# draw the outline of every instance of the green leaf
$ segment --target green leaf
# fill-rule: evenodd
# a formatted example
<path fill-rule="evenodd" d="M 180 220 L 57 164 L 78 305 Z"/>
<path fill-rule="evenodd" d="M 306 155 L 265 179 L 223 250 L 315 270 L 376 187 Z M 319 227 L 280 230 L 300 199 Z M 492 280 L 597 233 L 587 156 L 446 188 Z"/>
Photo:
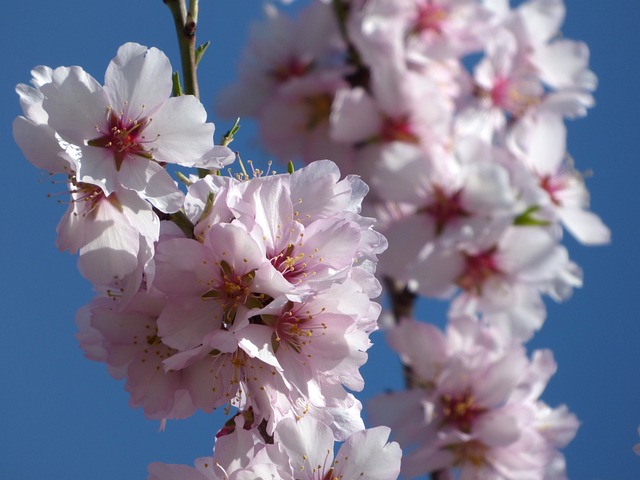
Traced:
<path fill-rule="evenodd" d="M 240 117 L 238 117 L 234 123 L 234 124 L 230 130 L 223 136 L 221 144 L 223 146 L 227 146 L 233 141 L 235 134 L 239 131 L 240 127 Z"/>
<path fill-rule="evenodd" d="M 290 174 L 294 173 L 295 169 L 294 165 L 292 161 L 289 161 L 287 165 L 287 172 Z"/>
<path fill-rule="evenodd" d="M 207 41 L 207 42 L 197 47 L 195 51 L 195 60 L 196 66 L 198 65 L 202 57 L 210 45 L 211 41 Z"/>
<path fill-rule="evenodd" d="M 514 225 L 521 226 L 546 226 L 552 223 L 546 220 L 533 218 L 533 214 L 539 210 L 541 206 L 535 205 L 526 209 L 524 212 L 514 219 Z"/>
<path fill-rule="evenodd" d="M 174 97 L 177 97 L 183 95 L 183 93 L 180 81 L 179 73 L 177 72 L 173 72 L 172 77 L 172 84 L 173 82 L 172 93 Z"/>

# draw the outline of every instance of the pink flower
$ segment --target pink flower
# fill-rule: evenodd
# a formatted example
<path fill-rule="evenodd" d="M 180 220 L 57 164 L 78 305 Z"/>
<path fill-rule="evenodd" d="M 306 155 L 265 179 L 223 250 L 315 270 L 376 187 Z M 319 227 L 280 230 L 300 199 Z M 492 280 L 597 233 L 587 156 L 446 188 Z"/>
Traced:
<path fill-rule="evenodd" d="M 481 48 L 483 37 L 492 27 L 490 12 L 476 0 L 418 0 L 410 2 L 399 0 L 375 0 L 368 2 L 362 11 L 352 14 L 350 25 L 350 32 L 370 65 L 375 65 L 380 49 L 379 43 L 373 49 L 372 40 L 379 42 L 386 36 L 386 43 L 399 43 L 408 62 L 426 63 L 434 59 L 439 60 L 450 58 L 457 58 Z"/>
<path fill-rule="evenodd" d="M 391 430 L 386 427 L 379 427 L 354 433 L 340 448 L 334 457 L 333 439 L 330 428 L 305 416 L 300 421 L 284 420 L 279 424 L 274 436 L 275 443 L 285 452 L 290 461 L 290 474 L 284 478 L 302 478 L 310 480 L 318 480 L 326 478 L 364 478 L 372 480 L 392 480 L 397 478 L 400 470 L 401 450 L 396 442 L 386 443 Z"/>
<path fill-rule="evenodd" d="M 562 0 L 533 0 L 524 3 L 512 11 L 499 12 L 501 26 L 488 41 L 486 55 L 474 70 L 475 87 L 471 91 L 472 96 L 464 106 L 457 122 L 457 130 L 462 133 L 482 133 L 483 137 L 490 138 L 495 132 L 501 137 L 507 126 L 506 120 L 537 112 L 544 112 L 571 118 L 585 115 L 588 108 L 593 106 L 592 91 L 596 88 L 597 78 L 588 67 L 589 51 L 586 45 L 580 42 L 557 38 L 564 17 L 565 9 Z"/>
<path fill-rule="evenodd" d="M 140 284 L 142 272 L 153 254 L 153 246 L 159 235 L 159 220 L 151 205 L 130 190 L 119 190 L 108 195 L 97 185 L 78 181 L 77 173 L 82 157 L 81 148 L 64 141 L 49 124 L 49 116 L 43 108 L 44 95 L 40 92 L 51 84 L 55 72 L 47 67 L 39 67 L 33 70 L 32 87 L 19 84 L 17 88 L 25 116 L 18 117 L 14 122 L 14 138 L 29 161 L 53 174 L 62 174 L 66 176 L 71 198 L 68 208 L 57 227 L 58 235 L 56 242 L 59 249 L 79 254 L 78 265 L 82 274 L 95 285 L 122 290 L 123 294 L 131 295 L 137 291 Z"/>
<path fill-rule="evenodd" d="M 611 233 L 598 216 L 587 210 L 589 206 L 589 195 L 585 185 L 583 176 L 574 168 L 573 163 L 566 150 L 566 128 L 562 119 L 555 115 L 542 114 L 521 119 L 514 128 L 510 136 L 510 148 L 529 171 L 534 185 L 529 187 L 528 195 L 532 204 L 544 210 L 537 214 L 543 218 L 558 221 L 583 244 L 590 245 L 604 244 L 609 242 Z"/>
<path fill-rule="evenodd" d="M 386 223 L 382 229 L 390 241 L 390 249 L 381 259 L 380 271 L 402 281 L 421 281 L 422 261 L 428 261 L 428 256 L 442 250 L 468 248 L 482 242 L 482 238 L 501 230 L 514 221 L 516 207 L 516 192 L 513 187 L 509 173 L 500 163 L 501 152 L 475 139 L 463 138 L 457 140 L 454 152 L 429 151 L 425 149 L 399 143 L 390 147 L 381 157 L 377 168 L 373 171 L 371 181 L 380 201 L 379 208 L 388 210 L 399 209 L 402 213 Z"/>
<path fill-rule="evenodd" d="M 208 177 L 191 184 L 185 205 L 187 213 L 195 223 L 195 239 L 172 236 L 162 237 L 156 248 L 153 284 L 167 299 L 157 320 L 158 336 L 175 353 L 162 362 L 167 371 L 185 371 L 185 383 L 195 407 L 207 411 L 225 405 L 252 411 L 258 424 L 264 419 L 270 434 L 281 419 L 309 414 L 332 426 L 336 438 L 344 438 L 362 426 L 359 403 L 344 389 L 361 390 L 364 383 L 357 369 L 365 362 L 370 333 L 376 329 L 380 307 L 370 300 L 381 292 L 374 275 L 377 254 L 386 247 L 383 237 L 372 229 L 373 221 L 357 214 L 367 187 L 357 178 L 340 179 L 336 165 L 325 161 L 290 174 L 261 177 L 246 181 Z"/>
<path fill-rule="evenodd" d="M 90 304 L 79 310 L 76 319 L 79 330 L 77 337 L 88 358 L 106 363 L 110 374 L 117 379 L 126 378 L 125 388 L 130 394 L 130 407 L 142 407 L 146 416 L 153 419 L 182 418 L 190 416 L 195 410 L 185 382 L 187 372 L 165 371 L 161 362 L 175 353 L 174 349 L 166 345 L 158 335 L 157 319 L 165 302 L 161 296 L 139 292 L 124 307 L 112 298 L 104 297 L 96 297 Z"/>
<path fill-rule="evenodd" d="M 244 197 L 250 206 L 246 213 L 245 224 L 260 231 L 265 245 L 265 255 L 282 276 L 299 290 L 324 290 L 344 276 L 351 270 L 359 245 L 361 230 L 360 225 L 342 215 L 333 215 L 326 218 L 318 218 L 304 224 L 298 220 L 300 212 L 294 211 L 296 206 L 293 202 L 288 181 L 284 183 L 282 177 L 272 176 L 254 180 L 244 192 Z"/>
<path fill-rule="evenodd" d="M 248 308 L 260 306 L 269 299 L 294 290 L 267 260 L 264 248 L 243 228 L 236 224 L 215 224 L 209 230 L 203 243 L 189 239 L 168 239 L 157 246 L 155 286 L 174 299 L 166 308 L 159 322 L 163 338 L 175 348 L 182 350 L 193 348 L 201 344 L 204 336 L 212 334 L 220 329 L 226 330 L 247 321 Z"/>
<path fill-rule="evenodd" d="M 400 442 L 409 452 L 403 461 L 403 474 L 413 477 L 440 469 L 459 467 L 461 478 L 518 479 L 522 478 L 543 479 L 548 472 L 562 473 L 562 457 L 558 450 L 572 439 L 578 426 L 577 420 L 562 407 L 552 410 L 538 399 L 556 367 L 550 351 L 537 351 L 529 361 L 522 345 L 512 341 L 499 330 L 484 327 L 470 319 L 459 318 L 450 323 L 445 334 L 430 325 L 405 319 L 389 333 L 390 343 L 411 369 L 411 390 L 379 396 L 371 402 L 375 422 L 389 424 Z"/>
<path fill-rule="evenodd" d="M 255 324 L 245 329 L 262 330 L 268 332 L 275 355 L 286 376 L 302 387 L 309 382 L 323 378 L 330 383 L 343 384 L 352 390 L 359 391 L 364 387 L 364 382 L 357 369 L 367 361 L 365 352 L 370 346 L 368 336 L 375 327 L 375 320 L 379 313 L 377 308 L 369 309 L 369 299 L 358 287 L 355 282 L 348 280 L 340 284 L 334 284 L 330 289 L 312 296 L 299 303 L 287 301 L 286 297 L 277 298 L 263 309 L 251 311 L 252 316 L 258 315 L 262 316 L 264 325 Z"/>
<path fill-rule="evenodd" d="M 100 186 L 107 195 L 121 189 L 133 190 L 163 212 L 175 212 L 180 208 L 183 196 L 163 166 L 166 162 L 189 166 L 204 166 L 201 158 L 213 149 L 213 124 L 205 123 L 206 113 L 198 100 L 191 96 L 170 97 L 172 88 L 171 67 L 166 56 L 155 48 L 148 49 L 138 44 L 129 43 L 122 46 L 107 69 L 104 87 L 79 67 L 61 67 L 53 71 L 51 81 L 40 88 L 44 95 L 43 106 L 49 117 L 47 122 L 64 140 L 79 147 L 82 156 L 78 166 L 77 176 L 79 181 Z"/>
<path fill-rule="evenodd" d="M 279 460 L 283 463 L 287 460 L 279 456 L 274 459 L 267 449 L 263 439 L 257 431 L 244 428 L 242 424 L 242 417 L 238 416 L 229 423 L 232 432 L 217 436 L 214 450 L 213 457 L 202 457 L 195 460 L 195 468 L 184 465 L 172 465 L 160 463 L 153 463 L 148 466 L 148 480 L 252 480 L 274 478 L 280 478 L 279 472 L 280 468 L 273 462 Z"/>
<path fill-rule="evenodd" d="M 390 430 L 384 426 L 357 432 L 350 436 L 337 452 L 334 459 L 334 441 L 331 430 L 325 425 L 305 415 L 301 420 L 286 419 L 281 422 L 274 433 L 273 443 L 265 444 L 256 430 L 247 431 L 243 429 L 241 420 L 236 418 L 233 433 L 217 438 L 213 457 L 197 459 L 195 469 L 187 466 L 154 463 L 149 466 L 149 480 L 249 480 L 273 478 L 284 480 L 323 480 L 328 478 L 380 480 L 396 480 L 400 471 L 401 450 L 395 442 L 387 443 Z"/>
<path fill-rule="evenodd" d="M 581 286 L 581 275 L 578 268 L 569 260 L 567 250 L 560 245 L 553 232 L 538 226 L 512 226 L 504 230 L 495 232 L 471 248 L 451 249 L 435 249 L 421 262 L 417 264 L 414 273 L 417 291 L 428 296 L 445 297 L 458 293 L 452 302 L 449 315 L 453 316 L 482 314 L 485 322 L 497 325 L 519 338 L 527 339 L 543 324 L 546 314 L 540 294 L 548 293 L 558 300 L 566 299 L 574 287 Z M 434 271 L 439 271 L 439 276 L 430 275 Z"/>
<path fill-rule="evenodd" d="M 15 88 L 20 97 L 20 101 L 24 116 L 17 117 L 13 123 L 13 132 L 14 138 L 27 160 L 37 167 L 52 173 L 74 174 L 77 169 L 77 161 L 80 156 L 77 147 L 64 143 L 48 123 L 48 114 L 42 107 L 44 96 L 39 88 L 51 82 L 53 71 L 48 67 L 41 66 L 32 69 L 32 86 L 20 84 Z"/>
<path fill-rule="evenodd" d="M 350 89 L 342 88 L 337 92 L 331 115 L 331 137 L 334 141 L 354 144 L 403 142 L 413 144 L 428 144 L 441 141 L 449 131 L 449 124 L 452 106 L 449 100 L 431 79 L 394 65 L 382 63 L 371 68 L 371 77 L 369 92 L 360 86 Z"/>
<path fill-rule="evenodd" d="M 242 55 L 239 66 L 238 80 L 219 95 L 217 105 L 222 114 L 234 118 L 239 115 L 257 116 L 273 95 L 290 81 L 312 75 L 324 70 L 338 70 L 338 61 L 344 48 L 331 5 L 314 2 L 295 21 L 281 13 L 272 4 L 265 7 L 266 20 L 252 26 L 249 41 Z"/>
<path fill-rule="evenodd" d="M 293 79 L 280 87 L 269 99 L 260 111 L 258 117 L 261 139 L 267 148 L 283 161 L 298 157 L 305 164 L 321 159 L 330 158 L 345 169 L 349 168 L 353 152 L 351 146 L 330 141 L 330 119 L 332 104 L 337 89 L 347 86 L 341 74 L 330 71 L 320 71 L 320 72 Z"/>
<path fill-rule="evenodd" d="M 159 220 L 149 203 L 137 196 L 135 192 L 125 190 L 111 193 L 108 197 L 97 185 L 85 183 L 74 184 L 70 181 L 71 201 L 68 209 L 57 226 L 58 236 L 56 243 L 61 251 L 67 250 L 71 253 L 79 253 L 78 266 L 82 275 L 94 284 L 99 286 L 124 287 L 130 277 L 140 275 L 153 254 L 154 243 L 159 237 Z M 131 293 L 135 293 L 140 285 L 140 279 L 126 289 Z"/>

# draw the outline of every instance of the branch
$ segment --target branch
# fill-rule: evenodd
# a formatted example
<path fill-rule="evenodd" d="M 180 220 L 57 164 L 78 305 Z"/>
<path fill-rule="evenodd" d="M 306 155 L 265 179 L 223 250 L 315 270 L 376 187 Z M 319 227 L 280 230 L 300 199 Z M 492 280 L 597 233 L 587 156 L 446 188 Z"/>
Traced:
<path fill-rule="evenodd" d="M 186 4 L 186 0 L 163 0 L 165 4 L 169 7 L 173 17 L 179 44 L 184 84 L 184 93 L 193 95 L 199 98 L 199 91 L 196 70 L 197 65 L 196 58 L 196 34 L 198 10 L 198 0 L 191 0 L 189 10 L 187 12 Z"/>
<path fill-rule="evenodd" d="M 430 476 L 431 480 L 453 480 L 454 478 L 452 474 L 448 469 L 443 469 L 445 470 L 439 470 L 432 472 Z"/>
<path fill-rule="evenodd" d="M 417 298 L 417 295 L 410 290 L 405 283 L 396 281 L 390 277 L 384 277 L 384 282 L 391 304 L 391 308 L 396 325 L 403 318 L 409 318 L 413 317 L 413 312 Z M 449 469 L 441 469 L 430 473 L 430 480 L 453 480 L 454 478 Z M 408 364 L 403 364 L 403 372 L 406 388 L 410 389 L 414 387 L 414 380 L 412 368 Z"/>
<path fill-rule="evenodd" d="M 417 298 L 417 295 L 410 290 L 404 283 L 396 281 L 390 277 L 384 277 L 384 283 L 391 302 L 392 311 L 396 324 L 404 317 L 412 317 L 414 305 Z"/>
<path fill-rule="evenodd" d="M 406 285 L 389 277 L 384 277 L 384 282 L 390 302 L 395 324 L 399 324 L 400 320 L 405 317 L 409 318 L 413 318 L 413 311 L 417 297 Z M 403 373 L 407 389 L 411 389 L 414 385 L 413 374 L 411 367 L 407 364 L 403 364 Z"/>
<path fill-rule="evenodd" d="M 332 0 L 331 2 L 342 38 L 346 45 L 347 51 L 347 63 L 355 67 L 355 71 L 348 75 L 346 79 L 353 87 L 360 86 L 367 90 L 369 89 L 370 73 L 369 68 L 364 64 L 358 51 L 351 41 L 348 34 L 347 27 L 347 21 L 351 5 L 348 0 Z"/>

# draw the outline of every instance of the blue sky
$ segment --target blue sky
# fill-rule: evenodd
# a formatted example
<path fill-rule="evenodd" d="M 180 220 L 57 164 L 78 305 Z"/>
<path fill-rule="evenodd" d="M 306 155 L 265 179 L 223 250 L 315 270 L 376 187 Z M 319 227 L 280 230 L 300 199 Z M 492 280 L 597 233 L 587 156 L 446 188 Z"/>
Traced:
<path fill-rule="evenodd" d="M 64 190 L 26 162 L 12 139 L 11 122 L 20 112 L 15 84 L 28 81 L 34 65 L 80 65 L 101 81 L 108 62 L 122 43 L 133 41 L 165 50 L 176 69 L 179 62 L 171 15 L 161 0 L 117 1 L 113 2 L 33 0 L 6 4 L 1 19 L 0 39 L 6 53 L 0 81 L 0 139 L 6 182 L 0 190 L 0 199 L 5 208 L 1 239 L 5 277 L 0 303 L 5 320 L 0 342 L 2 393 L 0 397 L 0 478 L 31 480 L 50 478 L 105 480 L 146 478 L 146 465 L 153 461 L 190 464 L 195 457 L 209 454 L 222 416 L 199 414 L 186 421 L 170 422 L 165 432 L 158 432 L 158 422 L 146 420 L 140 411 L 127 408 L 128 397 L 121 384 L 109 378 L 103 365 L 85 360 L 75 338 L 74 312 L 92 298 L 91 286 L 77 272 L 75 258 L 58 252 L 54 245 L 56 224 L 66 207 L 46 195 Z M 586 249 L 567 237 L 572 258 L 584 269 L 585 284 L 567 303 L 550 305 L 546 324 L 529 345 L 533 348 L 552 348 L 560 368 L 542 398 L 552 407 L 565 402 L 583 423 L 578 435 L 566 450 L 569 478 L 580 480 L 632 480 L 640 478 L 640 458 L 633 455 L 632 446 L 640 441 L 636 430 L 640 422 L 640 163 L 638 151 L 640 95 L 640 3 L 636 0 L 566 0 L 568 14 L 563 30 L 565 37 L 586 41 L 591 49 L 591 66 L 598 76 L 597 105 L 586 118 L 569 124 L 568 148 L 580 170 L 594 171 L 587 184 L 592 194 L 592 208 L 613 230 L 611 246 Z M 259 0 L 202 2 L 198 41 L 213 41 L 199 69 L 202 98 L 220 134 L 230 126 L 211 113 L 213 95 L 234 78 L 236 60 L 244 42 L 249 21 L 262 17 Z M 362 369 L 368 385 L 360 397 L 363 401 L 386 388 L 401 386 L 399 363 L 384 345 L 382 335 L 374 334 L 369 363 Z M 248 121 L 233 147 L 258 164 L 270 159 L 256 144 L 255 130 Z M 420 305 L 422 319 L 438 319 L 443 307 L 426 303 Z"/>

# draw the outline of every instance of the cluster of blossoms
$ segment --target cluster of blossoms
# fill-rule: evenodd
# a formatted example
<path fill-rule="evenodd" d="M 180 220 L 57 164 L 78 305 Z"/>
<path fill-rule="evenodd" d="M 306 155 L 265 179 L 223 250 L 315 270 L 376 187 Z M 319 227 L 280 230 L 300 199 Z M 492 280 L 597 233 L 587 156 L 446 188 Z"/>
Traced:
<path fill-rule="evenodd" d="M 316 162 L 290 174 L 235 178 L 219 175 L 219 170 L 235 158 L 227 147 L 213 145 L 214 129 L 197 97 L 186 95 L 172 96 L 172 71 L 167 57 L 160 50 L 131 43 L 123 45 L 107 69 L 104 87 L 79 67 L 35 68 L 31 86 L 18 85 L 24 115 L 14 121 L 14 136 L 29 162 L 67 178 L 72 199 L 58 229 L 58 247 L 79 254 L 79 269 L 95 288 L 99 295 L 77 313 L 78 337 L 88 358 L 106 363 L 111 376 L 124 379 L 132 407 L 141 407 L 148 418 L 163 420 L 189 417 L 197 408 L 207 412 L 221 407 L 245 421 L 235 434 L 229 425 L 220 432 L 220 450 L 204 478 L 256 478 L 256 472 L 279 472 L 280 478 L 294 478 L 293 470 L 305 465 L 317 473 L 315 461 L 329 473 L 393 480 L 398 476 L 401 454 L 397 444 L 386 445 L 389 429 L 364 430 L 360 402 L 349 392 L 362 390 L 364 383 L 358 369 L 366 360 L 370 333 L 376 329 L 380 306 L 372 301 L 382 290 L 374 275 L 378 255 L 386 248 L 386 240 L 372 228 L 374 220 L 359 214 L 368 186 L 355 175 L 341 180 L 337 166 L 328 160 Z M 200 175 L 181 176 L 188 191 L 182 192 L 165 167 L 169 164 L 200 168 Z M 149 478 L 183 478 L 181 467 L 153 465 Z M 347 441 L 335 462 L 330 457 L 334 440 Z M 306 436 L 307 450 L 294 438 Z M 243 463 L 251 451 L 256 456 L 248 464 Z M 365 467 L 372 455 L 377 462 Z"/>
<path fill-rule="evenodd" d="M 588 67 L 588 48 L 582 43 L 558 37 L 565 11 L 562 0 L 529 0 L 510 10 L 507 1 L 454 0 L 370 0 L 366 2 L 313 2 L 295 22 L 269 8 L 267 22 L 256 27 L 240 69 L 239 80 L 221 95 L 220 111 L 255 116 L 259 122 L 262 142 L 279 158 L 299 157 L 304 163 L 327 155 L 345 171 L 359 173 L 372 188 L 365 208 L 383 223 L 379 226 L 389 241 L 389 250 L 381 260 L 379 273 L 410 285 L 420 295 L 439 298 L 456 296 L 450 315 L 477 315 L 490 324 L 502 324 L 520 338 L 527 339 L 544 323 L 543 293 L 562 301 L 582 282 L 580 268 L 569 260 L 567 250 L 560 244 L 563 227 L 587 246 L 609 242 L 610 231 L 588 208 L 588 191 L 566 150 L 565 119 L 586 115 L 597 80 Z M 333 14 L 342 8 L 342 19 Z"/>
<path fill-rule="evenodd" d="M 291 174 L 265 176 L 246 181 L 211 175 L 194 181 L 189 187 L 184 210 L 194 226 L 192 238 L 170 223 L 156 244 L 153 274 L 147 276 L 144 288 L 125 303 L 101 296 L 80 312 L 78 319 L 83 346 L 91 358 L 106 362 L 115 376 L 126 377 L 133 405 L 142 407 L 150 418 L 181 418 L 191 415 L 196 408 L 206 411 L 226 406 L 252 410 L 256 425 L 266 420 L 269 435 L 281 419 L 309 414 L 333 426 L 337 438 L 343 439 L 362 427 L 359 402 L 344 387 L 357 391 L 365 385 L 357 369 L 366 361 L 370 333 L 375 329 L 380 307 L 370 300 L 381 292 L 372 272 L 376 256 L 387 244 L 371 227 L 372 221 L 357 214 L 366 187 L 355 176 L 340 181 L 336 166 L 327 161 L 312 164 Z"/>
<path fill-rule="evenodd" d="M 421 297 L 450 299 L 449 320 L 454 325 L 475 322 L 487 331 L 473 336 L 494 336 L 494 355 L 518 356 L 525 378 L 506 375 L 499 396 L 478 404 L 468 404 L 473 417 L 493 418 L 501 415 L 521 434 L 485 439 L 480 427 L 442 420 L 442 398 L 468 400 L 459 395 L 478 395 L 475 384 L 440 389 L 438 377 L 425 377 L 428 393 L 412 391 L 397 410 L 394 395 L 379 399 L 382 423 L 407 429 L 422 427 L 418 434 L 398 432 L 398 441 L 413 449 L 406 472 L 412 476 L 452 466 L 475 469 L 467 478 L 525 478 L 563 478 L 564 467 L 555 449 L 573 437 L 577 423 L 571 417 L 536 402 L 542 389 L 524 395 L 522 381 L 544 386 L 554 367 L 548 353 L 526 362 L 521 344 L 541 328 L 546 316 L 544 295 L 561 302 L 582 284 L 582 273 L 561 243 L 564 230 L 585 245 L 607 244 L 611 232 L 589 208 L 589 197 L 584 180 L 567 151 L 566 120 L 584 116 L 592 105 L 597 79 L 590 69 L 587 45 L 562 37 L 560 30 L 566 11 L 562 0 L 524 0 L 512 8 L 507 0 L 316 0 L 294 20 L 269 6 L 265 23 L 255 25 L 235 83 L 222 93 L 218 106 L 221 113 L 247 115 L 258 119 L 262 143 L 277 157 L 308 162 L 328 156 L 344 171 L 359 173 L 371 188 L 363 209 L 376 219 L 390 246 L 378 265 L 378 276 Z M 434 341 L 422 343 L 423 355 L 412 356 L 393 330 L 394 346 L 413 371 L 461 362 L 468 382 L 481 382 L 489 366 L 470 345 L 430 360 L 425 358 Z M 545 411 L 566 426 L 564 435 L 544 435 Z M 416 413 L 401 420 L 387 414 L 392 411 Z M 525 459 L 517 456 L 531 447 L 538 452 Z M 482 447 L 467 452 L 465 444 Z"/>
<path fill-rule="evenodd" d="M 236 157 L 226 145 L 214 145 L 214 127 L 196 96 L 182 95 L 165 54 L 131 42 L 122 46 L 106 71 L 104 86 L 79 67 L 35 68 L 30 85 L 17 86 L 24 114 L 14 121 L 14 136 L 29 162 L 65 177 L 72 200 L 58 227 L 58 248 L 77 254 L 80 273 L 95 286 L 98 295 L 77 313 L 78 339 L 88 358 L 105 363 L 111 376 L 125 380 L 131 406 L 162 422 L 220 408 L 233 416 L 218 433 L 213 457 L 197 459 L 195 466 L 151 464 L 149 480 L 352 479 L 394 480 L 399 474 L 401 452 L 386 426 L 366 430 L 355 393 L 365 386 L 360 372 L 382 308 L 375 302 L 383 278 L 396 308 L 401 294 L 450 299 L 447 332 L 413 320 L 405 308 L 387 335 L 406 367 L 408 391 L 382 395 L 370 403 L 373 421 L 392 428 L 405 453 L 402 472 L 411 477 L 458 467 L 461 478 L 560 480 L 566 477 L 562 449 L 575 435 L 579 422 L 564 406 L 552 409 L 539 399 L 556 366 L 550 351 L 535 351 L 529 359 L 524 344 L 542 325 L 546 316 L 543 296 L 563 301 L 583 279 L 561 242 L 564 230 L 586 245 L 607 244 L 611 232 L 589 208 L 589 193 L 567 150 L 566 120 L 586 115 L 596 83 L 585 44 L 559 36 L 565 12 L 563 0 L 524 0 L 512 8 L 506 0 L 314 0 L 295 21 L 268 5 L 266 22 L 255 25 L 235 83 L 221 95 L 220 113 L 258 118 L 262 143 L 280 160 L 300 159 L 306 166 L 284 175 L 222 176 L 219 171 Z M 199 169 L 197 175 L 177 173 L 181 186 L 169 173 L 175 166 Z M 334 458 L 334 441 L 345 442 Z"/>
<path fill-rule="evenodd" d="M 412 476 L 453 466 L 460 467 L 462 478 L 503 479 L 566 479 L 564 458 L 557 449 L 565 446 L 573 437 L 578 427 L 577 419 L 563 406 L 552 409 L 538 399 L 556 367 L 550 350 L 536 351 L 529 360 L 522 344 L 507 337 L 498 329 L 483 327 L 470 318 L 457 318 L 449 323 L 445 334 L 430 324 L 405 319 L 387 335 L 391 344 L 411 369 L 410 388 L 403 392 L 391 393 L 377 397 L 370 404 L 370 415 L 391 427 L 400 443 L 406 446 L 403 473 Z"/>
<path fill-rule="evenodd" d="M 233 431 L 218 438 L 213 456 L 196 459 L 195 468 L 181 465 L 153 464 L 149 466 L 149 480 L 254 480 L 260 479 L 297 480 L 352 479 L 385 480 L 398 478 L 401 452 L 397 443 L 386 443 L 390 432 L 387 427 L 378 427 L 354 433 L 340 448 L 334 459 L 334 442 L 331 430 L 325 425 L 308 416 L 297 422 L 289 418 L 279 423 L 274 433 L 273 443 L 265 444 L 264 439 L 253 432 L 244 430 L 241 419 L 233 423 Z"/>
<path fill-rule="evenodd" d="M 121 47 L 107 69 L 104 87 L 80 67 L 37 67 L 32 72 L 32 86 L 22 84 L 17 87 L 24 115 L 13 121 L 14 137 L 27 159 L 36 166 L 49 172 L 66 175 L 72 199 L 58 227 L 57 247 L 61 250 L 79 254 L 78 266 L 82 274 L 96 286 L 134 293 L 141 286 L 143 270 L 149 266 L 160 231 L 160 215 L 178 212 L 185 197 L 165 168 L 166 164 L 218 169 L 232 162 L 236 156 L 227 147 L 213 146 L 214 125 L 206 122 L 206 111 L 194 96 L 172 97 L 171 66 L 167 57 L 159 50 L 128 42 Z"/>

